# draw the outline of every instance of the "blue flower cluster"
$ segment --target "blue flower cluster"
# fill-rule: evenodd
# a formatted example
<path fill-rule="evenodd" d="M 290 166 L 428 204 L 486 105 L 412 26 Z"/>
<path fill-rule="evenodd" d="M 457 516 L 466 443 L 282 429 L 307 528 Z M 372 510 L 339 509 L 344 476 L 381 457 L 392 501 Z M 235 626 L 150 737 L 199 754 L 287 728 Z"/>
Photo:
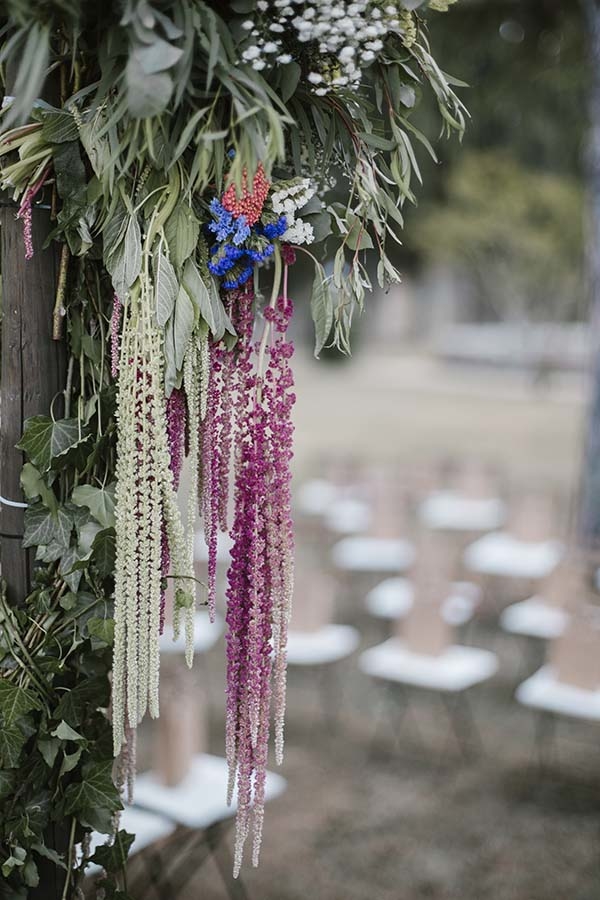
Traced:
<path fill-rule="evenodd" d="M 214 198 L 209 206 L 214 218 L 206 227 L 215 235 L 216 243 L 210 250 L 211 258 L 208 263 L 209 271 L 220 277 L 229 276 L 221 283 L 225 289 L 234 289 L 245 283 L 252 276 L 254 264 L 262 262 L 274 253 L 274 240 L 279 239 L 288 228 L 285 215 L 280 216 L 276 222 L 264 224 L 258 223 L 252 228 L 248 225 L 244 214 L 236 217 L 222 206 L 218 199 Z"/>

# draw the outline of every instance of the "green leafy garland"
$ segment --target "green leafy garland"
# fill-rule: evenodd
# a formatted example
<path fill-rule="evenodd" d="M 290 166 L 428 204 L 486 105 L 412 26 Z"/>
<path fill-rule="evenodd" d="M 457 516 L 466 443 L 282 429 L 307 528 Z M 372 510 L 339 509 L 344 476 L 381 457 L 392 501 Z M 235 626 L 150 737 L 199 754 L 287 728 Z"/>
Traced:
<path fill-rule="evenodd" d="M 370 286 L 364 252 L 374 251 L 381 287 L 399 278 L 384 249 L 402 226 L 402 203 L 414 200 L 412 181 L 420 176 L 413 141 L 435 152 L 409 119 L 423 83 L 434 91 L 445 132 L 464 129 L 464 108 L 432 56 L 415 1 L 398 6 L 385 39 L 365 37 L 362 66 L 344 68 L 314 40 L 302 43 L 300 26 L 289 20 L 279 44 L 271 40 L 272 15 L 287 15 L 282 4 L 180 0 L 94 4 L 4 0 L 1 63 L 16 72 L 0 138 L 3 187 L 11 189 L 24 223 L 27 256 L 34 251 L 27 234 L 32 203 L 49 202 L 62 255 L 54 318 L 55 338 L 65 334 L 69 350 L 64 419 L 41 416 L 28 420 L 20 447 L 26 458 L 21 484 L 28 501 L 24 546 L 37 548 L 36 588 L 16 609 L 1 599 L 0 764 L 0 896 L 23 897 L 38 882 L 40 865 L 51 862 L 64 872 L 64 898 L 74 896 L 84 874 L 91 829 L 113 835 L 122 786 L 132 777 L 135 726 L 147 709 L 157 715 L 159 596 L 164 589 L 164 540 L 177 589 L 173 623 L 183 618 L 190 647 L 193 634 L 193 533 L 196 493 L 193 489 L 186 524 L 179 517 L 166 417 L 168 397 L 185 394 L 192 472 L 199 473 L 211 415 L 210 386 L 226 360 L 245 360 L 250 347 L 234 304 L 236 290 L 252 290 L 252 317 L 270 305 L 257 355 L 257 412 L 274 399 L 262 385 L 264 358 L 275 359 L 276 304 L 280 289 L 287 309 L 288 244 L 293 240 L 314 259 L 316 272 L 311 301 L 318 354 L 328 341 L 348 352 L 352 317 Z M 106 896 L 126 897 L 112 877 L 123 865 L 131 837 L 120 832 L 93 857 L 107 870 Z M 335 201 L 328 178 L 333 170 L 346 185 L 347 202 Z M 363 14 L 385 16 L 391 4 L 363 2 Z M 57 98 L 53 103 L 38 101 L 48 74 Z M 295 4 L 308 30 L 314 3 Z M 114 739 L 107 720 L 112 669 Z M 262 725 L 251 710 L 253 747 Z M 139 622 L 141 596 L 148 597 L 147 620 Z M 321 260 L 333 260 L 333 275 L 327 279 Z M 431 9 L 445 9 L 449 3 L 431 0 Z M 136 497 L 133 521 L 127 504 Z M 235 768 L 241 745 L 232 749 Z M 121 755 L 114 773 L 113 750 Z M 273 300 L 263 303 L 263 286 Z M 270 62 L 259 55 L 277 52 Z"/>

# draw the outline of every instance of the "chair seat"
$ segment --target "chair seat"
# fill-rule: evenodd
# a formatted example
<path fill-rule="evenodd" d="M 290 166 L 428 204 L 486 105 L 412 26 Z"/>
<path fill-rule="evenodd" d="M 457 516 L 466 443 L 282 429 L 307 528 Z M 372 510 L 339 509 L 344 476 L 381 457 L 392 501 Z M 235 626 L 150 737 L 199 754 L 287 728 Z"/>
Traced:
<path fill-rule="evenodd" d="M 325 525 L 332 532 L 339 534 L 358 534 L 365 531 L 370 527 L 372 519 L 372 512 L 368 503 L 354 498 L 340 498 L 333 502 L 325 516 Z"/>
<path fill-rule="evenodd" d="M 564 631 L 569 619 L 569 615 L 565 610 L 547 605 L 541 597 L 534 596 L 524 601 L 512 604 L 503 611 L 500 618 L 501 627 L 507 632 L 515 634 L 547 640 L 551 640 L 560 636 Z"/>
<path fill-rule="evenodd" d="M 230 807 L 226 802 L 226 796 L 228 780 L 228 768 L 225 758 L 200 753 L 193 758 L 188 773 L 177 786 L 170 787 L 163 784 L 155 771 L 147 771 L 138 776 L 135 787 L 135 802 L 141 806 L 156 812 L 170 820 L 186 827 L 196 829 L 207 828 L 234 815 L 237 807 L 237 802 L 235 794 Z M 277 774 L 268 772 L 266 777 L 265 798 L 267 802 L 282 794 L 287 784 L 284 778 Z"/>
<path fill-rule="evenodd" d="M 129 857 L 151 845 L 170 836 L 175 831 L 175 826 L 172 821 L 156 813 L 136 808 L 135 806 L 125 806 L 120 817 L 120 829 L 136 835 L 129 851 Z M 93 831 L 91 838 L 91 845 L 90 856 L 94 853 L 97 848 L 107 843 L 109 836 Z M 86 876 L 92 876 L 102 871 L 101 867 L 93 862 L 86 867 Z"/>
<path fill-rule="evenodd" d="M 415 553 L 413 545 L 408 540 L 391 538 L 380 538 L 368 536 L 357 536 L 342 539 L 333 547 L 332 558 L 335 566 L 339 569 L 351 572 L 385 573 L 405 571 L 413 562 Z"/>
<path fill-rule="evenodd" d="M 339 488 L 334 484 L 324 479 L 312 479 L 305 482 L 299 487 L 294 503 L 294 509 L 302 515 L 319 517 L 325 515 L 330 508 L 339 496 Z"/>
<path fill-rule="evenodd" d="M 490 651 L 465 646 L 451 645 L 438 657 L 411 652 L 399 638 L 393 637 L 383 643 L 364 652 L 359 658 L 359 667 L 366 674 L 377 679 L 445 692 L 460 692 L 493 676 L 497 670 L 498 664 L 496 655 Z"/>
<path fill-rule="evenodd" d="M 447 490 L 433 493 L 423 501 L 419 509 L 419 516 L 424 525 L 434 530 L 463 531 L 490 531 L 501 527 L 505 519 L 505 504 L 498 498 L 472 498 L 457 492 Z"/>
<path fill-rule="evenodd" d="M 549 575 L 559 562 L 562 555 L 562 544 L 557 540 L 536 541 L 530 542 L 520 540 L 506 532 L 498 532 L 484 536 L 473 543 L 465 551 L 464 561 L 467 568 L 471 571 L 486 575 L 528 579 L 542 579 Z"/>
<path fill-rule="evenodd" d="M 228 533 L 219 532 L 217 544 L 217 563 L 229 564 L 231 557 L 231 550 L 233 545 L 233 541 Z M 197 531 L 195 536 L 194 551 L 194 557 L 197 562 L 204 562 L 208 561 L 208 548 L 202 531 Z"/>
<path fill-rule="evenodd" d="M 548 712 L 581 719 L 600 721 L 600 688 L 596 690 L 586 689 L 560 682 L 557 678 L 554 669 L 550 666 L 546 665 L 520 684 L 516 691 L 516 699 L 525 706 Z"/>
<path fill-rule="evenodd" d="M 292 666 L 303 666 L 320 665 L 336 662 L 351 655 L 360 644 L 360 634 L 353 626 L 329 624 L 313 632 L 290 631 L 288 635 L 287 662 Z"/>
<path fill-rule="evenodd" d="M 365 604 L 367 611 L 376 618 L 392 620 L 397 620 L 405 617 L 412 607 L 414 600 L 414 587 L 410 580 L 402 577 L 385 579 L 367 594 Z M 451 585 L 449 594 L 443 605 L 442 612 L 444 619 L 451 625 L 460 626 L 465 624 L 471 620 L 480 599 L 480 591 L 477 585 L 467 582 L 456 582 Z"/>
<path fill-rule="evenodd" d="M 224 629 L 223 619 L 216 614 L 214 623 L 210 622 L 209 613 L 205 609 L 195 612 L 194 621 L 194 652 L 199 653 L 207 652 L 216 644 Z M 159 641 L 160 653 L 166 655 L 175 655 L 184 654 L 186 647 L 185 629 L 183 623 L 177 640 L 173 640 L 173 629 L 171 625 L 166 625 Z"/>

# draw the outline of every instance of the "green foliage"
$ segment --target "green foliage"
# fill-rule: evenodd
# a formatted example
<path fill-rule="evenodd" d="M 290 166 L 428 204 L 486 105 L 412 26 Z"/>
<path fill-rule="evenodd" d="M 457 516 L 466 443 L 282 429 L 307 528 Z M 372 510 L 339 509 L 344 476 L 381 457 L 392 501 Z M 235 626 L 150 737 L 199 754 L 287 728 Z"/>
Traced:
<path fill-rule="evenodd" d="M 80 259 L 73 269 L 74 288 L 69 317 L 69 340 L 72 374 L 66 407 L 75 406 L 78 415 L 52 419 L 41 415 L 27 421 L 20 445 L 27 459 L 20 481 L 31 504 L 25 514 L 25 546 L 35 547 L 39 563 L 32 592 L 19 607 L 8 606 L 2 593 L 0 604 L 0 860 L 3 896 L 24 897 L 47 866 L 55 866 L 69 882 L 66 896 L 72 897 L 83 876 L 86 859 L 74 866 L 73 848 L 92 828 L 111 834 L 114 814 L 120 807 L 119 792 L 112 779 L 113 758 L 108 718 L 113 629 L 112 604 L 114 561 L 114 484 L 108 476 L 114 463 L 114 398 L 105 357 L 108 324 L 102 298 L 106 291 L 92 264 Z M 111 871 L 106 890 L 117 892 L 116 850 L 110 849 Z M 129 843 L 124 839 L 118 860 L 122 868 Z"/>
<path fill-rule="evenodd" d="M 414 225 L 413 240 L 422 253 L 431 259 L 446 262 L 476 278 L 479 297 L 500 317 L 525 316 L 544 321 L 559 319 L 567 320 L 581 314 L 582 296 L 582 233 L 583 203 L 582 190 L 576 180 L 525 168 L 505 154 L 490 152 L 470 152 L 452 170 L 446 186 L 447 202 L 444 207 L 426 208 Z"/>
<path fill-rule="evenodd" d="M 77 3 L 72 0 L 0 0 L 3 22 L 0 64 L 15 73 L 12 104 L 3 112 L 0 145 L 2 184 L 20 202 L 43 189 L 55 214 L 51 239 L 63 243 L 56 318 L 66 323 L 69 358 L 66 388 L 51 415 L 29 419 L 19 446 L 26 458 L 21 485 L 31 503 L 25 515 L 25 547 L 35 548 L 37 565 L 31 595 L 11 607 L 0 597 L 0 865 L 5 882 L 1 896 L 24 897 L 49 863 L 65 878 L 64 900 L 76 895 L 87 860 L 75 863 L 73 848 L 93 829 L 111 834 L 121 803 L 112 776 L 113 758 L 107 714 L 114 633 L 112 606 L 115 559 L 115 389 L 107 356 L 114 291 L 132 317 L 154 316 L 160 330 L 155 345 L 164 357 L 165 394 L 181 384 L 183 363 L 192 335 L 235 345 L 236 336 L 220 294 L 220 282 L 208 271 L 209 247 L 201 226 L 210 220 L 209 204 L 229 183 L 239 187 L 263 165 L 268 176 L 281 181 L 308 175 L 322 187 L 301 212 L 316 234 L 312 306 L 318 355 L 329 341 L 348 353 L 351 318 L 371 286 L 365 257 L 375 254 L 377 280 L 384 286 L 399 277 L 386 252 L 387 238 L 397 241 L 405 203 L 415 201 L 415 181 L 421 181 L 416 145 L 435 158 L 431 144 L 410 119 L 423 88 L 432 94 L 444 135 L 464 130 L 465 110 L 452 85 L 432 57 L 423 19 L 409 11 L 426 4 L 406 1 L 402 13 L 410 27 L 410 41 L 391 31 L 359 88 L 320 96 L 312 90 L 304 66 L 293 60 L 273 65 L 262 73 L 243 62 L 238 49 L 245 4 L 180 0 Z M 97 850 L 94 857 L 109 873 L 103 885 L 106 897 L 127 899 L 115 876 L 125 863 L 132 836 L 118 831 L 114 845 Z M 336 202 L 326 175 L 334 166 L 345 183 L 346 202 Z M 175 593 L 176 610 L 194 608 L 194 594 L 178 586 Z M 143 332 L 148 323 L 128 320 L 130 334 Z M 51 70 L 50 103 L 40 100 Z M 327 278 L 320 260 L 333 259 L 333 274 Z M 444 0 L 429 0 L 429 7 L 445 8 Z M 256 295 L 262 295 L 257 270 Z"/>

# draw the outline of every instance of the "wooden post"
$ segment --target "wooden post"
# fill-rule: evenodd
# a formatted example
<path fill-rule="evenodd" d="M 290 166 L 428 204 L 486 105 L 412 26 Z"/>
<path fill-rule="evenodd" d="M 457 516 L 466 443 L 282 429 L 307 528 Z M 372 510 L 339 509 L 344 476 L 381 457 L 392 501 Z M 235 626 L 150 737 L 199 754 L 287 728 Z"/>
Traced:
<path fill-rule="evenodd" d="M 2 360 L 0 422 L 0 495 L 11 500 L 22 500 L 19 478 L 24 456 L 14 448 L 21 436 L 25 419 L 38 414 L 48 415 L 52 402 L 64 386 L 64 344 L 52 340 L 52 318 L 56 281 L 56 259 L 54 247 L 41 250 L 50 229 L 49 211 L 35 208 L 32 214 L 33 241 L 35 250 L 32 260 L 25 260 L 21 221 L 16 220 L 16 209 L 6 204 L 0 212 L 2 294 L 3 317 L 2 324 Z M 3 504 L 0 508 L 0 530 L 2 534 L 0 554 L 0 570 L 7 587 L 7 598 L 11 604 L 20 604 L 29 591 L 32 561 L 31 552 L 22 550 L 19 537 L 23 532 L 23 511 Z M 60 396 L 56 414 L 61 415 L 63 402 Z"/>
<path fill-rule="evenodd" d="M 2 281 L 2 359 L 0 413 L 0 495 L 11 500 L 21 501 L 20 476 L 24 456 L 14 448 L 21 436 L 25 419 L 34 415 L 49 413 L 54 400 L 54 415 L 62 416 L 63 398 L 60 394 L 65 382 L 65 342 L 52 340 L 52 315 L 56 288 L 57 258 L 55 246 L 41 250 L 51 228 L 49 210 L 34 207 L 32 213 L 33 259 L 26 261 L 21 222 L 16 219 L 16 208 L 4 198 L 5 205 L 0 209 L 0 269 Z M 7 599 L 11 605 L 21 604 L 30 591 L 33 553 L 22 548 L 23 510 L 0 504 L 0 573 L 7 586 Z M 49 860 L 39 859 L 39 885 L 28 892 L 29 900 L 60 900 L 66 874 Z M 68 833 L 63 823 L 49 826 L 47 839 L 50 846 L 61 853 L 68 845 Z"/>

